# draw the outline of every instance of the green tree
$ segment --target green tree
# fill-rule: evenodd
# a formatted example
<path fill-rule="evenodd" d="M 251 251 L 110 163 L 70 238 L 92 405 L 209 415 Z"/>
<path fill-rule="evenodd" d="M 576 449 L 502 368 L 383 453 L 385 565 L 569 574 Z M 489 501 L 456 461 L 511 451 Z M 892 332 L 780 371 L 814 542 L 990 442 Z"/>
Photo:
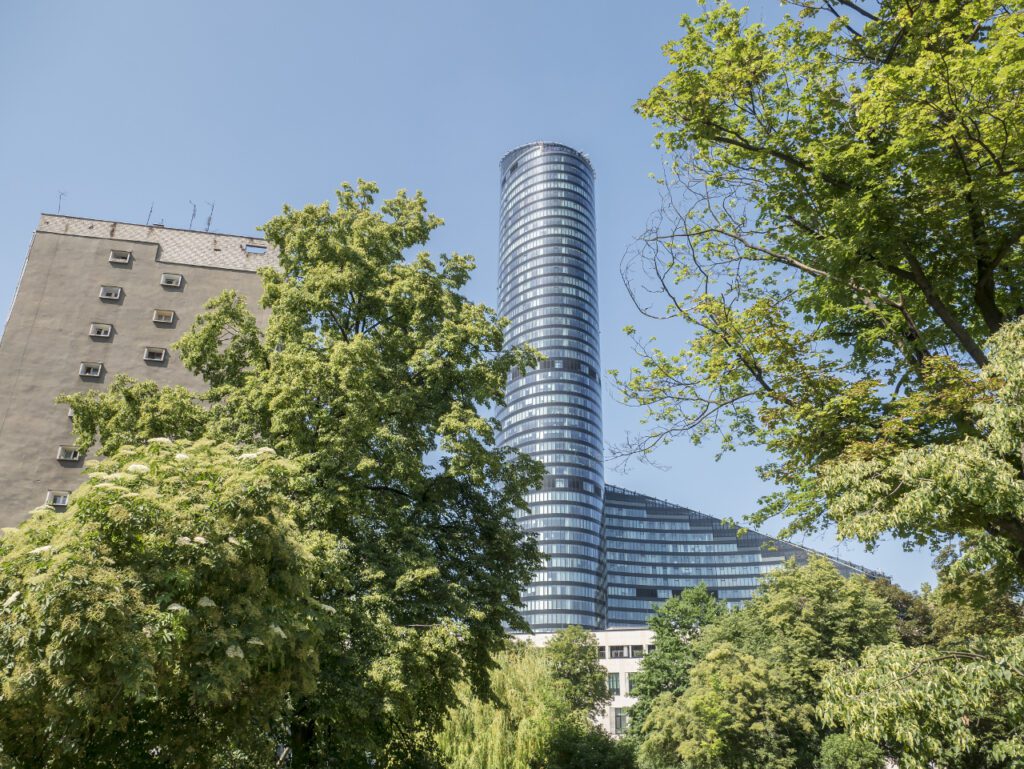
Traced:
<path fill-rule="evenodd" d="M 905 646 L 917 646 L 931 643 L 934 639 L 934 615 L 928 585 L 923 586 L 924 595 L 909 592 L 887 579 L 873 579 L 870 583 L 872 590 L 893 608 L 897 617 L 897 629 L 900 640 Z"/>
<path fill-rule="evenodd" d="M 564 687 L 566 701 L 571 709 L 585 712 L 592 717 L 597 716 L 611 700 L 607 685 L 606 671 L 598 660 L 598 644 L 595 635 L 579 626 L 570 626 L 555 632 L 544 648 L 552 676 L 557 683 Z"/>
<path fill-rule="evenodd" d="M 0 751 L 15 767 L 187 767 L 215 765 L 213 759 L 235 753 L 237 766 L 246 766 L 245 757 L 270 756 L 288 718 L 290 699 L 314 692 L 318 670 L 318 616 L 332 610 L 316 601 L 314 590 L 319 558 L 333 558 L 336 570 L 349 569 L 349 554 L 325 533 L 302 533 L 296 522 L 298 508 L 292 490 L 299 467 L 267 448 L 245 453 L 232 446 L 158 438 L 138 447 L 126 447 L 90 471 L 88 480 L 72 497 L 67 512 L 41 511 L 0 539 Z"/>
<path fill-rule="evenodd" d="M 455 254 L 432 259 L 419 249 L 442 221 L 427 212 L 424 198 L 401 193 L 377 206 L 375 185 L 365 182 L 340 189 L 336 203 L 286 210 L 263 227 L 267 238 L 279 251 L 279 267 L 261 272 L 269 324 L 262 331 L 244 301 L 230 291 L 215 299 L 176 346 L 185 364 L 211 387 L 201 398 L 121 380 L 115 390 L 98 396 L 70 396 L 81 446 L 87 447 L 99 436 L 101 450 L 182 429 L 226 444 L 268 446 L 297 466 L 298 525 L 303 533 L 348 554 L 345 568 L 328 548 L 312 589 L 316 602 L 332 609 L 317 616 L 319 670 L 312 689 L 294 691 L 284 743 L 292 750 L 294 767 L 414 766 L 428 763 L 432 732 L 440 724 L 460 680 L 484 691 L 495 651 L 503 647 L 506 626 L 525 629 L 517 610 L 521 591 L 540 562 L 534 541 L 517 526 L 512 513 L 525 506 L 524 493 L 540 481 L 541 465 L 495 443 L 496 423 L 485 411 L 501 400 L 510 368 L 536 362 L 528 350 L 503 350 L 503 324 L 489 308 L 473 303 L 461 293 L 473 267 L 472 258 Z M 171 405 L 180 409 L 181 422 L 165 418 Z M 156 414 L 160 419 L 136 420 L 136 414 Z"/>
<path fill-rule="evenodd" d="M 117 374 L 107 390 L 92 390 L 59 396 L 57 401 L 72 406 L 74 431 L 80 448 L 87 449 L 95 444 L 103 456 L 113 456 L 122 446 L 139 444 L 154 436 L 175 439 L 196 439 L 202 436 L 207 420 L 206 410 L 196 394 L 183 387 L 162 387 L 151 381 L 138 381 L 124 374 Z"/>
<path fill-rule="evenodd" d="M 903 767 L 1002 767 L 1024 758 L 1024 742 L 1019 729 L 1024 709 L 1024 669 L 1021 643 L 1024 631 L 1024 607 L 1018 597 L 1005 594 L 993 574 L 954 568 L 940 569 L 938 585 L 916 599 L 928 613 L 930 629 L 923 645 L 916 634 L 912 644 L 875 646 L 867 650 L 856 663 L 847 661 L 836 664 L 825 677 L 819 713 L 826 723 L 845 729 L 855 739 L 870 740 L 885 747 L 887 756 Z"/>
<path fill-rule="evenodd" d="M 698 640 L 703 630 L 721 618 L 726 613 L 726 603 L 719 601 L 702 583 L 696 587 L 688 589 L 669 599 L 656 610 L 648 624 L 654 635 L 654 649 L 643 658 L 640 669 L 632 678 L 631 692 L 637 699 L 630 709 L 629 736 L 634 740 L 639 736 L 655 699 L 663 693 L 681 694 L 689 682 L 689 671 L 697 661 Z"/>
<path fill-rule="evenodd" d="M 741 609 L 727 613 L 705 627 L 693 646 L 693 665 L 677 674 L 685 683 L 680 693 L 666 691 L 654 698 L 640 733 L 640 756 L 643 764 L 654 769 L 685 767 L 689 769 L 718 767 L 786 769 L 812 768 L 818 759 L 821 741 L 829 732 L 816 717 L 815 709 L 821 697 L 822 677 L 831 671 L 835 661 L 857 659 L 867 647 L 896 639 L 896 618 L 893 609 L 875 593 L 864 577 L 843 578 L 825 558 L 812 558 L 804 567 L 792 563 L 766 576 L 762 590 Z"/>
<path fill-rule="evenodd" d="M 980 769 L 1019 766 L 1024 759 L 1024 644 L 1024 638 L 1018 636 L 1006 639 L 980 640 L 948 648 L 878 646 L 867 650 L 859 662 L 846 661 L 835 668 L 825 679 L 819 713 L 826 723 L 845 729 L 850 735 L 887 746 L 888 755 L 906 769 L 928 769 L 935 766 Z"/>
<path fill-rule="evenodd" d="M 936 589 L 927 591 L 923 597 L 932 617 L 933 645 L 942 646 L 957 645 L 974 638 L 1004 638 L 1024 635 L 1024 604 L 1021 596 L 1008 594 L 991 573 L 962 570 L 941 569 Z"/>
<path fill-rule="evenodd" d="M 765 447 L 773 457 L 759 471 L 780 490 L 766 498 L 756 522 L 781 512 L 791 518 L 787 533 L 835 524 L 840 534 L 872 544 L 888 533 L 912 545 L 955 548 L 976 568 L 993 567 L 1009 581 L 1024 576 L 1024 529 L 1019 422 L 1005 422 L 1005 447 L 994 422 L 975 408 L 1018 409 L 1020 391 L 999 384 L 1013 354 L 989 370 L 986 364 L 1017 343 L 1012 327 L 1024 308 L 1024 15 L 1020 1 L 968 0 L 922 3 L 799 0 L 787 4 L 800 12 L 769 29 L 723 0 L 681 20 L 683 36 L 664 48 L 671 70 L 636 108 L 659 126 L 658 140 L 670 155 L 664 206 L 634 256 L 638 279 L 649 278 L 662 297 L 643 307 L 652 315 L 684 321 L 694 332 L 680 352 L 636 339 L 642 361 L 619 381 L 627 398 L 646 407 L 655 429 L 628 448 L 645 452 L 683 433 L 698 441 L 717 433 L 725 449 L 745 442 Z"/>
<path fill-rule="evenodd" d="M 491 676 L 491 697 L 476 696 L 468 684 L 459 684 L 457 705 L 449 711 L 444 727 L 437 737 L 440 760 L 445 769 L 629 769 L 634 765 L 629 747 L 616 742 L 591 720 L 589 696 L 581 697 L 579 689 L 558 673 L 567 655 L 575 659 L 579 650 L 586 645 L 577 643 L 578 632 L 571 629 L 562 636 L 566 642 L 554 647 L 537 648 L 525 643 L 511 642 L 508 650 L 498 657 L 498 666 Z M 596 665 L 598 651 L 594 640 L 592 660 Z M 581 666 L 574 662 L 573 670 Z"/>
<path fill-rule="evenodd" d="M 855 738 L 843 733 L 831 734 L 823 740 L 816 769 L 884 769 L 886 764 L 884 751 L 873 743 Z"/>

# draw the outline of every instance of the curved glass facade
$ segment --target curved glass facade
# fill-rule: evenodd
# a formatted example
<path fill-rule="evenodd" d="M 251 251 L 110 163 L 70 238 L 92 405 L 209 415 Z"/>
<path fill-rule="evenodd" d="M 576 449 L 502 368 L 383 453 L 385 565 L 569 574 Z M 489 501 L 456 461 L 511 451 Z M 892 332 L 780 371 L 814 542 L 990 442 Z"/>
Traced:
<path fill-rule="evenodd" d="M 606 488 L 603 541 L 606 567 L 607 622 L 610 627 L 646 626 L 656 607 L 673 595 L 702 583 L 718 598 L 736 608 L 751 599 L 759 588 L 762 576 L 781 566 L 791 558 L 803 564 L 814 551 L 751 531 L 740 537 L 736 527 L 690 509 L 608 484 Z M 848 562 L 827 556 L 844 577 L 852 574 L 879 575 Z"/>
<path fill-rule="evenodd" d="M 536 370 L 513 372 L 508 384 L 505 407 L 497 414 L 503 425 L 502 442 L 544 462 L 547 472 L 542 488 L 529 496 L 529 512 L 520 518 L 521 526 L 538 534 L 538 544 L 548 561 L 526 592 L 524 617 L 535 631 L 556 629 L 573 623 L 596 629 L 604 624 L 602 565 L 603 456 L 593 169 L 588 159 L 578 151 L 558 143 L 538 142 L 514 149 L 501 160 L 499 312 L 510 320 L 506 342 L 511 345 L 529 344 L 547 356 Z"/>

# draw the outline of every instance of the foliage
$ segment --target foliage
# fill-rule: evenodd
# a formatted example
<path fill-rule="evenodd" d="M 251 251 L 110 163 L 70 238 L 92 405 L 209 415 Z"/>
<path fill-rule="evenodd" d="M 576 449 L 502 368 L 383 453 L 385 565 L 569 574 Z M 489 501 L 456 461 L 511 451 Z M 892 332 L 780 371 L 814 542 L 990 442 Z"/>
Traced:
<path fill-rule="evenodd" d="M 826 723 L 842 726 L 851 735 L 886 745 L 899 765 L 908 769 L 926 769 L 933 766 L 998 767 L 1019 765 L 1024 756 L 1024 638 L 1019 636 L 995 641 L 975 641 L 947 649 L 905 648 L 897 645 L 879 646 L 867 650 L 859 663 L 843 662 L 825 680 L 820 712 Z"/>
<path fill-rule="evenodd" d="M 826 730 L 815 716 L 815 707 L 821 695 L 821 680 L 837 660 L 857 659 L 866 647 L 895 640 L 896 619 L 892 608 L 876 595 L 864 577 L 843 578 L 825 558 L 813 558 L 804 567 L 792 563 L 766 576 L 762 590 L 741 609 L 726 613 L 705 626 L 693 645 L 690 667 L 677 671 L 678 680 L 686 682 L 680 694 L 667 690 L 655 698 L 640 732 L 641 763 L 653 768 L 758 767 L 789 769 L 814 766 Z"/>
<path fill-rule="evenodd" d="M 823 740 L 816 769 L 885 769 L 885 753 L 876 744 L 855 738 L 843 733 L 831 734 Z"/>
<path fill-rule="evenodd" d="M 326 610 L 312 596 L 317 557 L 332 556 L 338 569 L 346 567 L 345 549 L 324 546 L 328 534 L 306 535 L 298 529 L 292 487 L 298 467 L 266 448 L 244 454 L 230 446 L 156 438 L 139 447 L 126 447 L 90 471 L 88 481 L 75 493 L 65 514 L 44 509 L 0 540 L 0 708 L 0 752 L 19 767 L 66 767 L 205 766 L 211 754 L 273 755 L 273 734 L 279 734 L 292 698 L 314 691 L 318 667 L 316 617 Z"/>
<path fill-rule="evenodd" d="M 640 669 L 632 678 L 631 692 L 637 699 L 630 709 L 629 732 L 632 740 L 637 738 L 656 697 L 663 693 L 681 694 L 689 682 L 689 671 L 697 661 L 698 640 L 703 629 L 719 620 L 726 611 L 726 603 L 719 601 L 702 583 L 696 587 L 685 590 L 661 604 L 648 622 L 654 636 L 654 649 L 645 656 Z"/>
<path fill-rule="evenodd" d="M 888 603 L 896 613 L 897 621 L 897 630 L 900 642 L 907 646 L 917 646 L 931 643 L 934 639 L 934 614 L 929 590 L 924 596 L 904 590 L 887 579 L 873 579 L 870 583 L 873 592 Z"/>
<path fill-rule="evenodd" d="M 651 430 L 626 448 L 645 453 L 681 434 L 698 441 L 718 434 L 725 450 L 744 442 L 766 447 L 773 457 L 759 471 L 780 490 L 765 499 L 755 523 L 781 512 L 791 518 L 787 533 L 836 524 L 840 535 L 873 544 L 888 533 L 914 545 L 955 549 L 974 570 L 992 566 L 1004 581 L 1024 576 L 1024 517 L 1021 496 L 1020 335 L 1013 322 L 1024 309 L 1024 14 L 1021 1 L 959 0 L 928 3 L 792 0 L 800 12 L 769 29 L 724 0 L 681 20 L 682 37 L 664 47 L 671 71 L 636 108 L 659 126 L 658 140 L 670 156 L 664 206 L 625 271 L 661 296 L 644 311 L 688 323 L 693 336 L 678 353 L 637 338 L 641 364 L 618 379 L 627 399 L 646 407 Z"/>
<path fill-rule="evenodd" d="M 84 451 L 96 443 L 101 455 L 112 456 L 123 446 L 138 444 L 153 436 L 175 439 L 196 439 L 202 435 L 207 416 L 195 394 L 180 386 L 162 387 L 151 381 L 138 381 L 124 374 L 118 374 L 114 378 L 108 391 L 92 390 L 61 395 L 56 401 L 70 405 L 74 416 L 72 424 L 78 447 Z"/>
<path fill-rule="evenodd" d="M 607 685 L 606 671 L 598 660 L 598 644 L 595 635 L 579 626 L 569 626 L 554 633 L 545 646 L 545 652 L 552 677 L 556 683 L 564 688 L 564 696 L 571 710 L 585 712 L 591 717 L 597 716 L 611 700 Z"/>
<path fill-rule="evenodd" d="M 1024 635 L 1024 605 L 1020 597 L 1007 593 L 991 573 L 944 569 L 940 571 L 937 587 L 925 593 L 924 597 L 932 618 L 934 645 L 957 645 L 969 638 L 982 637 L 991 639 Z"/>
<path fill-rule="evenodd" d="M 910 597 L 911 637 L 905 632 L 909 622 L 901 622 L 901 645 L 885 645 L 869 648 L 856 663 L 848 661 L 837 664 L 826 676 L 819 714 L 827 724 L 844 728 L 852 736 L 884 746 L 886 755 L 900 766 L 1002 767 L 1020 760 L 1024 739 L 1020 726 L 1024 704 L 1021 657 L 1024 628 L 1024 606 L 1019 597 L 1005 593 L 994 574 L 954 568 L 941 568 L 937 587 Z"/>
<path fill-rule="evenodd" d="M 561 665 L 567 646 L 573 655 L 581 646 L 575 643 L 556 644 L 554 652 L 550 646 L 541 649 L 522 643 L 512 642 L 507 650 L 498 656 L 498 665 L 491 677 L 491 699 L 474 695 L 467 683 L 458 687 L 458 704 L 450 710 L 444 727 L 437 737 L 441 763 L 447 769 L 629 769 L 633 764 L 630 750 L 618 744 L 590 720 L 588 702 L 578 702 L 576 694 L 556 672 Z M 597 661 L 595 640 L 592 660 Z M 572 641 L 576 633 L 570 630 L 568 640 Z"/>
<path fill-rule="evenodd" d="M 183 428 L 224 444 L 269 446 L 296 466 L 297 522 L 304 535 L 313 538 L 317 570 L 311 590 L 316 602 L 332 609 L 316 617 L 318 669 L 314 687 L 294 690 L 284 742 L 292 750 L 295 767 L 415 766 L 430 764 L 431 732 L 439 726 L 461 680 L 484 692 L 494 652 L 503 646 L 507 627 L 525 628 L 517 610 L 521 591 L 540 562 L 535 543 L 515 523 L 513 511 L 525 507 L 524 493 L 540 481 L 542 466 L 517 452 L 495 445 L 496 422 L 485 413 L 502 398 L 508 370 L 536 362 L 529 350 L 503 350 L 503 324 L 491 310 L 461 295 L 474 264 L 471 257 L 414 252 L 442 222 L 427 212 L 424 197 L 401 193 L 377 206 L 375 185 L 364 182 L 338 190 L 337 204 L 287 208 L 263 228 L 279 255 L 279 268 L 262 271 L 268 322 L 262 331 L 244 301 L 230 291 L 215 299 L 176 345 L 186 366 L 210 384 L 203 409 L 189 395 L 122 380 L 113 392 L 73 401 L 82 445 L 99 435 L 101 451 Z M 336 552 L 347 553 L 343 569 Z"/>

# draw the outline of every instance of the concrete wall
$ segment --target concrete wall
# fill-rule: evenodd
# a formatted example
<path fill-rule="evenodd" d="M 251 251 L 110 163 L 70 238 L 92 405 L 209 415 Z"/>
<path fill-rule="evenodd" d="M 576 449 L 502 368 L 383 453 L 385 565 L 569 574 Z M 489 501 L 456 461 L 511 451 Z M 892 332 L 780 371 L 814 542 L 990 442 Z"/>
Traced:
<path fill-rule="evenodd" d="M 262 321 L 265 314 L 257 309 L 262 287 L 255 269 L 277 261 L 261 239 L 48 215 L 43 215 L 31 246 L 11 312 L 0 343 L 0 521 L 0 526 L 14 526 L 45 502 L 47 490 L 72 490 L 81 483 L 84 458 L 74 463 L 57 461 L 58 446 L 73 443 L 68 407 L 53 402 L 60 393 L 106 388 L 117 373 L 202 390 L 202 385 L 184 367 L 170 346 L 185 332 L 210 298 L 231 287 L 250 298 L 249 305 Z M 79 377 L 80 362 L 101 362 L 104 370 L 99 380 Z M 147 346 L 168 349 L 165 363 L 144 362 L 142 353 Z M 113 332 L 109 339 L 90 338 L 90 323 L 112 324 Z M 160 286 L 161 273 L 183 274 L 183 284 L 178 290 Z M 174 310 L 176 317 L 172 325 L 155 324 L 152 318 L 154 309 Z M 116 302 L 99 299 L 102 285 L 120 286 L 123 294 Z M 131 251 L 133 257 L 127 266 L 109 263 L 111 250 Z"/>

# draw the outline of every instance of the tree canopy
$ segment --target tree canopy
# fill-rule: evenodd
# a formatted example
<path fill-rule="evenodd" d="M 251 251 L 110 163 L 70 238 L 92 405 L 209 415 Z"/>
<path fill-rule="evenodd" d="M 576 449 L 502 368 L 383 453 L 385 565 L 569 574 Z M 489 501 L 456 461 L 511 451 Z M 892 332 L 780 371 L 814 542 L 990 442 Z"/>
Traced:
<path fill-rule="evenodd" d="M 792 562 L 765 577 L 763 589 L 741 609 L 728 612 L 709 610 L 705 589 L 698 588 L 686 604 L 706 607 L 699 613 L 707 619 L 685 655 L 676 654 L 675 665 L 656 667 L 662 690 L 648 704 L 644 721 L 633 729 L 642 765 L 654 769 L 695 769 L 728 768 L 810 769 L 815 766 L 828 731 L 815 714 L 822 695 L 822 680 L 837 661 L 858 659 L 866 648 L 892 641 L 896 636 L 896 617 L 893 608 L 875 594 L 865 577 L 843 578 L 825 558 L 814 558 L 802 567 Z M 667 606 L 659 611 L 659 621 L 679 612 L 680 606 Z M 641 681 L 648 677 L 646 657 L 642 665 Z"/>
<path fill-rule="evenodd" d="M 1021 501 L 1021 426 L 1012 418 L 1020 404 L 1014 365 L 1020 360 L 1018 319 L 1024 307 L 1024 97 L 1024 16 L 1020 2 L 968 1 L 913 3 L 789 1 L 794 14 L 770 28 L 723 0 L 681 20 L 682 36 L 664 47 L 671 71 L 636 108 L 658 126 L 658 141 L 669 155 L 664 205 L 625 267 L 639 303 L 641 286 L 655 289 L 657 298 L 641 306 L 650 315 L 681 320 L 693 329 L 692 339 L 678 352 L 635 337 L 641 363 L 618 379 L 627 399 L 647 407 L 652 428 L 626 448 L 644 453 L 681 434 L 699 441 L 716 434 L 726 449 L 744 442 L 765 447 L 773 457 L 760 472 L 779 489 L 764 501 L 755 523 L 781 512 L 791 518 L 787 533 L 835 523 L 841 535 L 872 543 L 889 533 L 912 545 L 952 546 L 976 568 L 991 566 L 1011 581 L 1024 575 L 1024 516 Z"/>
<path fill-rule="evenodd" d="M 637 699 L 630 709 L 629 730 L 630 737 L 635 740 L 640 734 L 655 698 L 664 693 L 681 694 L 689 682 L 689 672 L 697 660 L 700 636 L 704 629 L 721 619 L 727 609 L 727 605 L 715 597 L 702 583 L 665 601 L 650 618 L 649 625 L 654 635 L 654 649 L 645 656 L 641 668 L 632 678 L 631 693 Z"/>
<path fill-rule="evenodd" d="M 0 754 L 21 767 L 70 767 L 202 766 L 235 750 L 241 756 L 272 752 L 286 722 L 288 698 L 313 694 L 318 672 L 319 616 L 335 610 L 315 600 L 317 571 L 350 568 L 349 553 L 323 533 L 302 533 L 296 521 L 297 505 L 291 492 L 297 467 L 268 448 L 245 453 L 232 446 L 157 438 L 137 447 L 126 447 L 94 468 L 64 513 L 42 512 L 0 538 L 0 685 Z"/>
<path fill-rule="evenodd" d="M 519 528 L 513 515 L 543 473 L 539 463 L 495 443 L 497 425 L 486 409 L 501 401 L 508 370 L 536 362 L 531 351 L 503 349 L 503 324 L 490 308 L 470 302 L 461 292 L 473 267 L 472 258 L 454 253 L 434 259 L 419 249 L 442 221 L 427 211 L 424 197 L 402 193 L 378 205 L 373 183 L 341 187 L 336 203 L 287 208 L 263 227 L 267 238 L 279 252 L 279 267 L 261 271 L 268 322 L 260 328 L 243 297 L 229 291 L 216 298 L 175 346 L 186 366 L 210 386 L 203 395 L 119 378 L 108 392 L 69 395 L 79 446 L 118 456 L 154 437 L 213 442 L 245 454 L 264 447 L 294 468 L 288 487 L 297 529 L 310 543 L 313 568 L 309 586 L 317 665 L 312 679 L 286 689 L 286 720 L 277 740 L 291 751 L 294 767 L 412 766 L 428 761 L 432 738 L 461 680 L 484 692 L 494 653 L 504 647 L 506 627 L 526 629 L 517 611 L 522 590 L 540 561 L 533 539 Z M 170 720 L 192 717 L 169 700 Z"/>
<path fill-rule="evenodd" d="M 571 710 L 584 712 L 595 718 L 611 700 L 607 684 L 606 671 L 599 661 L 598 643 L 594 634 L 579 626 L 569 626 L 553 634 L 545 647 L 545 653 L 555 684 L 564 688 L 564 696 Z"/>
<path fill-rule="evenodd" d="M 499 665 L 492 677 L 492 697 L 475 696 L 467 685 L 460 685 L 458 698 L 437 738 L 442 765 L 447 769 L 632 769 L 632 749 L 616 741 L 594 723 L 593 716 L 608 700 L 604 670 L 598 661 L 597 642 L 593 634 L 572 625 L 556 633 L 543 648 L 514 640 L 499 658 Z"/>

